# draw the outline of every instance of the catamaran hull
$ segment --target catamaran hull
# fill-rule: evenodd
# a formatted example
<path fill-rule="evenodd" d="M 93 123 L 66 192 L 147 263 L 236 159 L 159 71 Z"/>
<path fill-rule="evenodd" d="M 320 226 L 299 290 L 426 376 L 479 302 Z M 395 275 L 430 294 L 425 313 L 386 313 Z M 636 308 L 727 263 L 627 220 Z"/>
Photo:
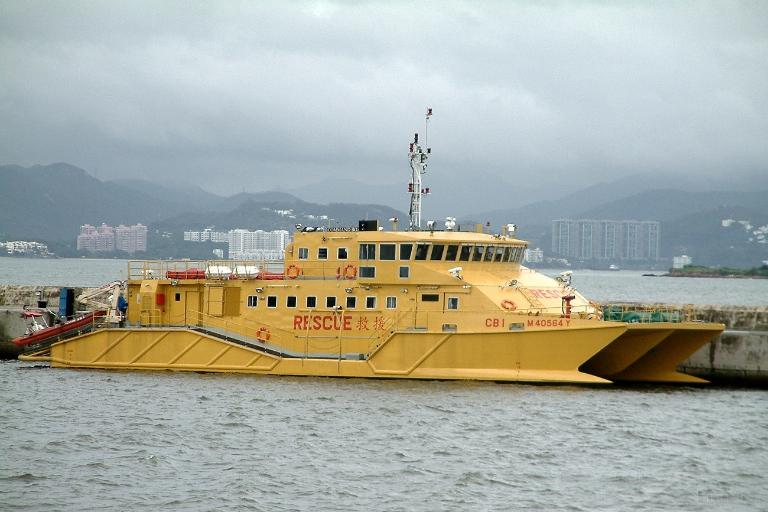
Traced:
<path fill-rule="evenodd" d="M 706 382 L 674 371 L 677 364 L 719 332 L 717 325 L 701 324 L 695 328 L 681 328 L 680 324 L 659 324 L 638 326 L 616 323 L 602 323 L 594 326 L 564 331 L 545 330 L 499 333 L 475 332 L 463 333 L 395 332 L 369 353 L 347 353 L 343 349 L 321 354 L 289 352 L 269 343 L 246 343 L 187 328 L 150 328 L 104 329 L 53 344 L 47 351 L 22 357 L 28 360 L 47 360 L 55 367 L 137 370 L 160 370 L 306 376 L 465 380 L 555 383 L 608 384 L 614 381 L 673 382 Z"/>

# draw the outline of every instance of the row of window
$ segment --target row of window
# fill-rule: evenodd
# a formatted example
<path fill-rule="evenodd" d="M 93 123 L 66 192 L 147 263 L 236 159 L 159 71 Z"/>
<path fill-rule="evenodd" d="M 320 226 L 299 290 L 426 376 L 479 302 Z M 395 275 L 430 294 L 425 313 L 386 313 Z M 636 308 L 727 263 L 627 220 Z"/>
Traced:
<path fill-rule="evenodd" d="M 376 267 L 370 266 L 361 266 L 359 269 L 359 276 L 362 278 L 376 278 Z M 399 277 L 406 279 L 410 277 L 410 267 L 406 266 L 399 266 Z"/>
<path fill-rule="evenodd" d="M 382 261 L 393 261 L 397 259 L 402 261 L 415 260 L 450 261 L 521 262 L 523 258 L 525 247 L 517 246 L 470 245 L 419 243 L 415 244 L 409 243 L 396 244 L 392 243 L 360 243 L 359 248 L 359 260 L 376 260 L 378 251 L 378 259 Z M 348 249 L 340 246 L 337 250 L 337 260 L 348 260 Z M 318 252 L 318 260 L 328 260 L 328 247 L 319 247 Z M 300 260 L 309 259 L 309 248 L 298 248 L 298 256 Z"/>
<path fill-rule="evenodd" d="M 325 308 L 334 310 L 337 306 L 337 297 L 333 296 L 325 296 Z M 317 296 L 307 296 L 305 299 L 305 307 L 308 309 L 317 309 Z M 457 310 L 459 305 L 459 301 L 458 297 L 448 297 L 446 304 L 447 309 L 452 310 Z M 346 309 L 355 309 L 357 306 L 357 296 L 346 296 L 345 305 Z M 365 309 L 376 309 L 377 296 L 367 296 L 365 299 Z M 247 297 L 247 307 L 252 308 L 257 308 L 260 298 L 258 295 L 251 295 Z M 278 297 L 270 294 L 266 299 L 267 308 L 278 308 Z M 397 297 L 389 295 L 386 299 L 386 309 L 397 309 Z M 420 299 L 424 302 L 439 302 L 439 294 L 423 294 Z M 297 308 L 297 296 L 286 296 L 286 308 Z"/>

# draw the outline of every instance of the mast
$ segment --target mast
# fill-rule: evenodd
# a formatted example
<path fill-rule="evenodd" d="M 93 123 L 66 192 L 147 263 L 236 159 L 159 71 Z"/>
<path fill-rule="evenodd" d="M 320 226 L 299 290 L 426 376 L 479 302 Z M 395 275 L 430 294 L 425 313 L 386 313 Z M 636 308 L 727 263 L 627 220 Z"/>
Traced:
<path fill-rule="evenodd" d="M 413 231 L 421 230 L 421 204 L 422 196 L 430 193 L 430 188 L 422 188 L 422 175 L 426 173 L 428 155 L 431 153 L 431 148 L 427 147 L 425 153 L 419 144 L 418 137 L 418 133 L 414 133 L 414 140 L 409 146 L 409 158 L 412 174 L 408 189 L 411 195 L 411 199 L 409 212 L 410 222 L 409 229 Z M 432 108 L 428 108 L 425 117 L 425 144 L 427 143 L 428 125 L 430 119 L 432 115 Z"/>

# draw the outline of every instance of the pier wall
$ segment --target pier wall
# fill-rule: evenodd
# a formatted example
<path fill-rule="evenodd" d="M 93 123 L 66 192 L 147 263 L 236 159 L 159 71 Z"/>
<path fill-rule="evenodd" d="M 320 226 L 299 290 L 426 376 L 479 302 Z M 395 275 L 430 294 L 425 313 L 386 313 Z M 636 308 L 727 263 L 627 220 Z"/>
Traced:
<path fill-rule="evenodd" d="M 768 307 L 724 306 L 697 306 L 693 312 L 698 320 L 725 324 L 726 329 L 724 333 L 702 348 L 681 364 L 680 370 L 715 382 L 730 382 L 768 386 Z M 46 287 L 11 285 L 0 285 L 0 342 L 25 334 L 26 324 L 20 315 L 24 305 L 36 306 L 38 299 L 37 293 L 41 291 L 41 300 L 48 301 L 48 308 L 54 311 L 58 311 L 58 298 L 60 287 Z M 83 292 L 87 288 L 75 288 L 75 297 Z"/>

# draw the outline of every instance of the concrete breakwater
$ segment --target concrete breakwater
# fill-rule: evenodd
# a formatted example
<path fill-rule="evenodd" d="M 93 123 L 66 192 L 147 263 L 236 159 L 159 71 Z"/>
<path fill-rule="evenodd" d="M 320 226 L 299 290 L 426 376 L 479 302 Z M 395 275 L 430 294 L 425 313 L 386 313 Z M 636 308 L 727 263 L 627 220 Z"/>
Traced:
<path fill-rule="evenodd" d="M 730 382 L 768 386 L 768 307 L 736 306 L 713 306 L 698 306 L 694 308 L 694 318 L 701 321 L 725 324 L 726 329 L 724 333 L 702 348 L 681 364 L 680 370 L 716 382 Z M 35 306 L 39 300 L 46 301 L 49 309 L 57 311 L 60 287 L 46 287 L 11 285 L 0 285 L 0 342 L 25 334 L 26 325 L 20 314 L 25 304 Z M 82 293 L 87 288 L 75 288 L 75 295 Z M 6 358 L 9 349 L 6 344 Z"/>

